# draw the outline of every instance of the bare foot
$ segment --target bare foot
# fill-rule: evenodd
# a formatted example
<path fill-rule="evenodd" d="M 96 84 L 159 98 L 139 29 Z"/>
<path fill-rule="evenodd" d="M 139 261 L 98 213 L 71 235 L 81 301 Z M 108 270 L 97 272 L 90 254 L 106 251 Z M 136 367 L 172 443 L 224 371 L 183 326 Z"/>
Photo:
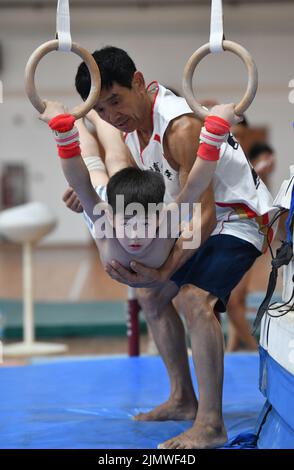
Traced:
<path fill-rule="evenodd" d="M 227 439 L 227 434 L 223 423 L 217 426 L 206 425 L 203 423 L 199 424 L 195 423 L 193 427 L 185 432 L 163 443 L 158 445 L 158 449 L 205 449 L 221 447 L 226 443 Z"/>
<path fill-rule="evenodd" d="M 194 420 L 196 416 L 197 410 L 197 403 L 195 400 L 191 401 L 191 400 L 183 402 L 176 401 L 169 399 L 168 401 L 155 408 L 149 412 L 145 413 L 140 413 L 134 417 L 134 420 L 139 421 L 156 421 L 179 420 Z"/>

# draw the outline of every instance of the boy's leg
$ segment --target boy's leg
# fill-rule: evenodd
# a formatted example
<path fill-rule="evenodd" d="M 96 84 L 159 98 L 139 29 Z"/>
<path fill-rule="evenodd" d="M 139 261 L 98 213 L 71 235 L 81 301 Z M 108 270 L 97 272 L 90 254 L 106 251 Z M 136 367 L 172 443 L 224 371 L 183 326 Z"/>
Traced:
<path fill-rule="evenodd" d="M 214 308 L 217 298 L 207 292 L 189 284 L 182 287 L 183 310 L 185 315 L 191 339 L 193 359 L 196 372 L 199 390 L 199 401 L 197 415 L 196 419 L 191 429 L 160 445 L 160 448 L 169 448 L 173 449 L 190 448 L 210 448 L 220 446 L 226 442 L 227 436 L 222 415 L 223 360 L 224 354 L 224 347 L 222 330 L 220 325 L 214 314 Z"/>
<path fill-rule="evenodd" d="M 82 156 L 90 174 L 91 181 L 94 187 L 98 186 L 107 185 L 109 178 L 109 171 L 105 163 L 101 157 L 101 148 L 99 148 L 99 143 L 97 137 L 92 134 L 87 128 L 83 120 L 84 119 L 78 119 L 75 124 L 78 129 L 79 133 Z"/>
<path fill-rule="evenodd" d="M 190 373 L 184 327 L 181 319 L 174 307 L 171 301 L 178 291 L 176 284 L 172 282 L 167 282 L 165 286 L 159 289 L 138 289 L 138 299 L 143 310 L 149 327 L 151 329 L 154 340 L 160 354 L 166 366 L 169 377 L 171 390 L 169 399 L 164 403 L 147 413 L 141 413 L 134 418 L 137 420 L 157 421 L 164 420 L 190 420 L 195 418 L 197 410 L 197 401 L 194 390 Z"/>
<path fill-rule="evenodd" d="M 105 188 L 109 180 L 108 172 L 103 160 L 101 159 L 99 147 L 97 139 L 92 135 L 84 124 L 83 119 L 78 119 L 75 124 L 79 132 L 82 155 L 84 162 L 87 167 L 93 187 L 100 189 L 100 193 Z M 73 188 L 68 187 L 63 196 L 63 200 L 68 208 L 75 212 L 84 212 L 78 197 Z M 98 195 L 104 200 L 103 193 Z"/>

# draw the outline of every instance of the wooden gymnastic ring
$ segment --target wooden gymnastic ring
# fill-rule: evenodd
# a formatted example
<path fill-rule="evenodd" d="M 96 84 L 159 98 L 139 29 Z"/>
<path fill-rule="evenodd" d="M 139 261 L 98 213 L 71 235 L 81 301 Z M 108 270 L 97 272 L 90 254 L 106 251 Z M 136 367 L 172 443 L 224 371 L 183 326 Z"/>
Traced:
<path fill-rule="evenodd" d="M 243 47 L 237 43 L 227 40 L 223 40 L 223 48 L 225 51 L 229 51 L 237 55 L 243 61 L 247 68 L 248 72 L 248 82 L 246 91 L 242 99 L 235 107 L 235 115 L 241 115 L 248 109 L 254 98 L 257 90 L 258 82 L 258 74 L 256 65 L 250 53 Z M 194 52 L 194 53 L 187 62 L 184 70 L 183 81 L 183 90 L 186 100 L 198 118 L 204 120 L 208 114 L 207 110 L 203 108 L 197 100 L 193 92 L 192 83 L 194 72 L 196 67 L 204 57 L 210 54 L 210 44 L 207 43 Z"/>
<path fill-rule="evenodd" d="M 41 59 L 50 52 L 58 50 L 59 42 L 58 40 L 51 40 L 41 45 L 33 52 L 28 61 L 25 70 L 25 86 L 26 92 L 33 106 L 42 114 L 45 110 L 45 104 L 38 94 L 35 85 L 35 75 L 36 69 Z M 91 87 L 89 95 L 86 101 L 75 107 L 75 108 L 69 112 L 74 115 L 78 119 L 87 114 L 94 106 L 99 96 L 101 87 L 101 79 L 98 66 L 92 55 L 87 50 L 75 43 L 72 43 L 71 51 L 80 56 L 88 67 L 91 79 Z"/>

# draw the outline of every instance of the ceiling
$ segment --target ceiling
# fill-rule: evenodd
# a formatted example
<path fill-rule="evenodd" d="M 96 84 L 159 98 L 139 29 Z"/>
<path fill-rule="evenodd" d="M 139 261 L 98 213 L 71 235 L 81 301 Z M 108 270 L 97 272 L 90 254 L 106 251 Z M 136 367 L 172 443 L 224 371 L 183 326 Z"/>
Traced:
<path fill-rule="evenodd" d="M 212 0 L 70 0 L 70 7 L 93 7 L 97 6 L 106 7 L 128 7 L 132 6 L 137 7 L 168 6 L 182 6 L 205 5 L 210 5 Z M 56 7 L 57 3 L 57 0 L 0 0 L 0 8 L 36 7 Z M 223 0 L 224 4 L 236 5 L 255 4 L 265 4 L 274 3 L 278 4 L 285 3 L 293 3 L 293 0 Z"/>

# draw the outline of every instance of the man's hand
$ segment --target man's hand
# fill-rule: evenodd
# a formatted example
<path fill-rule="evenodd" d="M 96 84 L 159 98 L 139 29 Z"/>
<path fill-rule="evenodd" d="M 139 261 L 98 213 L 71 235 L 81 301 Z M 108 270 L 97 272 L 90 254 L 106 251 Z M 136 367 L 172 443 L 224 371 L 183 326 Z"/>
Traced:
<path fill-rule="evenodd" d="M 209 112 L 209 115 L 213 116 L 217 116 L 227 121 L 231 124 L 231 126 L 238 123 L 242 120 L 242 117 L 236 115 L 234 111 L 234 107 L 235 107 L 234 103 L 229 103 L 231 104 L 224 104 L 216 105 L 211 108 Z"/>
<path fill-rule="evenodd" d="M 83 211 L 83 207 L 82 207 L 78 197 L 77 195 L 71 187 L 69 187 L 65 192 L 62 199 L 66 204 L 66 206 L 74 212 L 78 213 L 82 213 Z"/>
<path fill-rule="evenodd" d="M 131 287 L 146 287 L 150 288 L 157 287 L 162 284 L 166 282 L 169 278 L 166 272 L 162 269 L 157 269 L 148 267 L 140 263 L 133 261 L 130 264 L 131 270 L 129 270 L 116 261 L 114 260 L 110 263 L 112 264 L 108 263 L 104 268 L 111 278 L 121 283 L 129 285 Z"/>
<path fill-rule="evenodd" d="M 62 103 L 58 102 L 54 102 L 46 100 L 44 100 L 44 103 L 46 107 L 44 112 L 39 116 L 39 119 L 47 123 L 52 119 L 58 115 L 66 113 L 67 111 L 65 107 Z"/>

